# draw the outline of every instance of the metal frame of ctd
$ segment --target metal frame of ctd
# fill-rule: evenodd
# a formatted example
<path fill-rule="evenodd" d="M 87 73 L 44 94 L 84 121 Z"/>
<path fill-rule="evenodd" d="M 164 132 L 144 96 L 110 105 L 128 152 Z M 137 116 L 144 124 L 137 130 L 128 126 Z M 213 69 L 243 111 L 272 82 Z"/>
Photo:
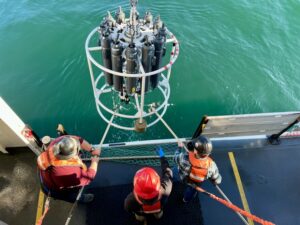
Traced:
<path fill-rule="evenodd" d="M 158 88 L 161 93 L 161 97 L 164 101 L 156 109 L 160 116 L 163 116 L 167 110 L 170 93 L 170 88 L 169 81 L 171 74 L 171 69 L 179 54 L 179 46 L 178 42 L 176 38 L 171 32 L 166 29 L 167 37 L 166 44 L 172 43 L 172 46 L 169 63 L 154 71 L 148 72 L 146 74 L 143 67 L 141 63 L 139 69 L 140 73 L 136 74 L 130 74 L 118 72 L 109 69 L 102 65 L 92 56 L 91 52 L 96 51 L 101 51 L 102 48 L 98 46 L 90 46 L 91 39 L 99 29 L 97 26 L 88 36 L 85 43 L 85 47 L 86 53 L 89 69 L 97 110 L 101 118 L 107 123 L 109 123 L 109 119 L 103 114 L 103 110 L 111 115 L 115 114 L 116 117 L 135 120 L 138 119 L 141 123 L 144 118 L 151 116 L 155 113 L 153 112 L 146 113 L 144 109 L 145 107 L 144 103 L 145 95 L 145 81 L 146 77 L 157 74 L 157 73 L 161 73 L 162 81 L 158 83 Z M 142 86 L 140 96 L 135 92 L 135 108 L 138 110 L 133 114 L 127 114 L 119 112 L 115 112 L 115 109 L 109 109 L 104 103 L 101 98 L 103 94 L 108 93 L 114 91 L 106 84 L 99 88 L 97 87 L 101 79 L 104 79 L 104 75 L 103 71 L 114 75 L 123 77 L 128 78 L 140 78 Z M 125 130 L 135 130 L 134 126 L 131 127 L 118 124 L 116 122 L 112 122 L 111 125 L 117 128 Z M 96 78 L 94 75 L 93 65 L 102 71 Z M 147 127 L 151 127 L 159 121 L 159 117 L 147 125 Z M 163 71 L 167 71 L 167 76 L 163 75 Z"/>

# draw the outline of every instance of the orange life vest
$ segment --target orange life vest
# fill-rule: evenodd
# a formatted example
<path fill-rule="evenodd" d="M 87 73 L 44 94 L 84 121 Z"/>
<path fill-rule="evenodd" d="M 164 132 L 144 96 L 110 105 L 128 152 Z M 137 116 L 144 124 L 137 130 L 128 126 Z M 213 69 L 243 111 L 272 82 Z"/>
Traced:
<path fill-rule="evenodd" d="M 148 214 L 157 213 L 161 211 L 161 202 L 160 200 L 158 201 L 152 205 L 148 205 L 144 204 L 142 205 L 143 211 L 144 213 Z"/>
<path fill-rule="evenodd" d="M 58 167 L 63 166 L 76 166 L 80 167 L 84 170 L 88 170 L 86 166 L 79 157 L 78 155 L 66 160 L 58 159 L 54 154 L 54 144 L 51 143 L 49 147 L 45 152 L 41 153 L 38 157 L 37 162 L 39 169 L 43 170 L 47 170 L 50 166 Z"/>
<path fill-rule="evenodd" d="M 193 152 L 189 152 L 189 160 L 191 164 L 191 170 L 189 176 L 190 179 L 196 182 L 202 182 L 206 179 L 208 171 L 208 169 L 211 165 L 212 163 L 212 159 L 209 157 L 203 158 L 199 158 L 201 159 L 196 158 Z"/>

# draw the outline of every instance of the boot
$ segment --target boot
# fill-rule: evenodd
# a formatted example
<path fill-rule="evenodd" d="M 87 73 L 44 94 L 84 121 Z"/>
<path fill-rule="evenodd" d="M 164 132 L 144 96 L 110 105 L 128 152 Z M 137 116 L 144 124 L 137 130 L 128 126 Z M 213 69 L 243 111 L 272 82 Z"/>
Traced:
<path fill-rule="evenodd" d="M 79 200 L 78 202 L 81 203 L 89 203 L 93 201 L 94 199 L 94 194 L 83 194 Z"/>

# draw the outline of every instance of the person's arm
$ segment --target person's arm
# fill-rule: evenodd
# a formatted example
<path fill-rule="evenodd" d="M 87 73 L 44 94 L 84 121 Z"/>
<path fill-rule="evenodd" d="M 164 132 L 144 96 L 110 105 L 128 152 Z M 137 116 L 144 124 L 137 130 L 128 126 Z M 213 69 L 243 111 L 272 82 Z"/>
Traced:
<path fill-rule="evenodd" d="M 130 213 L 132 212 L 137 213 L 143 210 L 141 210 L 141 205 L 137 202 L 132 192 L 126 197 L 126 199 L 124 201 L 124 207 L 125 211 L 129 212 Z"/>
<path fill-rule="evenodd" d="M 179 162 L 179 158 L 181 153 L 181 149 L 182 148 L 178 147 L 175 152 L 173 160 L 174 160 L 175 164 L 177 164 L 178 166 Z"/>
<path fill-rule="evenodd" d="M 95 170 L 93 171 L 97 172 L 98 166 L 98 165 L 100 158 L 98 157 L 92 157 L 91 160 L 91 164 L 89 168 L 90 169 Z"/>
<path fill-rule="evenodd" d="M 222 181 L 222 177 L 219 172 L 218 168 L 215 162 L 213 160 L 211 165 L 208 169 L 208 178 L 215 184 L 219 185 Z"/>
<path fill-rule="evenodd" d="M 176 149 L 174 156 L 174 159 L 173 159 L 175 163 L 175 164 L 179 165 L 179 159 L 181 152 L 180 153 L 179 149 Z"/>
<path fill-rule="evenodd" d="M 86 171 L 82 169 L 81 168 L 81 173 L 80 184 L 83 185 L 88 185 L 95 177 L 97 173 L 98 165 L 100 158 L 98 157 L 92 157 L 90 166 Z"/>
<path fill-rule="evenodd" d="M 175 155 L 174 160 L 175 163 L 178 167 L 179 176 L 182 181 L 185 182 L 186 178 L 189 177 L 190 172 L 191 168 L 191 163 L 190 165 L 188 154 L 186 152 L 182 152 Z"/>
<path fill-rule="evenodd" d="M 91 152 L 92 155 L 95 155 L 100 156 L 101 152 L 101 149 L 95 147 L 88 142 L 84 139 L 80 137 L 76 136 L 72 136 L 79 140 L 81 149 L 82 149 L 88 152 Z"/>
<path fill-rule="evenodd" d="M 178 165 L 179 169 L 184 171 L 189 172 L 191 166 L 188 158 L 188 154 L 186 153 L 181 152 L 181 153 L 176 154 L 174 158 L 174 162 Z"/>
<path fill-rule="evenodd" d="M 165 156 L 164 153 L 163 149 L 160 146 L 157 150 L 157 154 L 158 154 L 160 158 L 161 168 L 162 172 L 161 185 L 163 189 L 163 193 L 162 194 L 166 196 L 169 196 L 171 192 L 172 188 L 172 183 L 173 173 Z"/>
<path fill-rule="evenodd" d="M 161 164 L 162 173 L 161 186 L 163 187 L 164 191 L 163 195 L 169 196 L 171 192 L 172 188 L 172 183 L 173 173 L 169 166 L 169 164 L 166 158 L 165 157 L 161 157 L 163 158 L 160 158 Z"/>

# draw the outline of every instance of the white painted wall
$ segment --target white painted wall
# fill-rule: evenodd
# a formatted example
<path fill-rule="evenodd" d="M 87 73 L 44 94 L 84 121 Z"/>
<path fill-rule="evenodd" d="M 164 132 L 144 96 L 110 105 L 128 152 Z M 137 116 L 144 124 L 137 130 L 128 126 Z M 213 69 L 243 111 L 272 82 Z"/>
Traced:
<path fill-rule="evenodd" d="M 25 124 L 18 116 L 9 106 L 4 100 L 1 96 L 0 98 L 0 150 L 1 152 L 5 152 L 5 148 L 10 147 L 29 147 L 32 151 L 38 155 L 40 153 L 40 149 L 33 140 L 29 140 L 24 137 L 22 133 L 23 129 L 27 126 Z"/>

